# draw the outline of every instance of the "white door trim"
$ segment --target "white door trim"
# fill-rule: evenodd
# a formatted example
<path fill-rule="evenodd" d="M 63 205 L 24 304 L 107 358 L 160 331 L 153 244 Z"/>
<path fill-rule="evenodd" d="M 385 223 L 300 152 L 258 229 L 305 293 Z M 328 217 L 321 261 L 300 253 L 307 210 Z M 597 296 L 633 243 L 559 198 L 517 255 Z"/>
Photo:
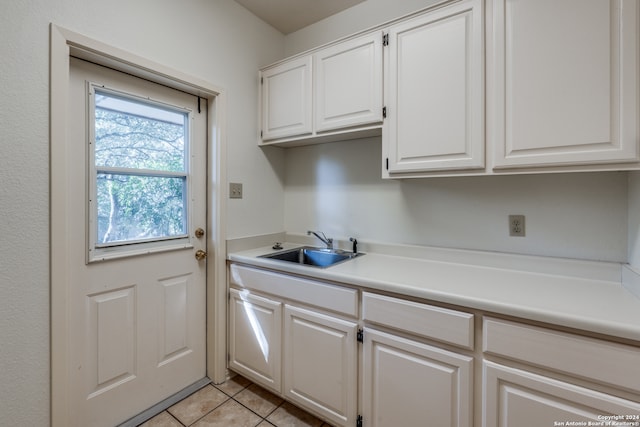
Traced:
<path fill-rule="evenodd" d="M 207 246 L 209 254 L 207 261 L 207 375 L 215 384 L 224 381 L 226 373 L 226 249 L 226 207 L 224 193 L 226 186 L 226 166 L 223 160 L 226 156 L 226 98 L 223 90 L 207 82 L 52 24 L 50 28 L 50 247 L 50 302 L 51 426 L 68 426 L 68 381 L 67 368 L 68 348 L 67 325 L 67 286 L 69 274 L 68 239 L 67 184 L 67 127 L 69 72 L 69 57 L 72 55 L 208 99 L 208 138 L 207 217 L 208 227 Z"/>

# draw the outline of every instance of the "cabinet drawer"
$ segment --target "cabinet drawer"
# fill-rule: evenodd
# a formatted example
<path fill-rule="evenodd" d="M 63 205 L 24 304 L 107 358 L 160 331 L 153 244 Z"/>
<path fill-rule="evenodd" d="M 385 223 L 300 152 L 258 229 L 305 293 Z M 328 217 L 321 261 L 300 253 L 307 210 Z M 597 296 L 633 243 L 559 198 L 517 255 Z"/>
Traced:
<path fill-rule="evenodd" d="M 358 290 L 327 284 L 320 282 L 272 272 L 255 269 L 234 264 L 230 264 L 230 282 L 237 287 L 251 289 L 279 296 L 283 298 L 300 302 L 354 317 L 358 315 Z"/>
<path fill-rule="evenodd" d="M 474 342 L 474 329 L 473 325 L 474 315 L 466 313 L 443 308 L 365 292 L 363 296 L 363 320 L 411 333 L 417 335 L 473 350 Z"/>
<path fill-rule="evenodd" d="M 486 318 L 484 324 L 483 351 L 541 367 L 604 383 L 636 392 L 640 390 L 640 376 L 638 372 L 640 365 L 640 348 L 526 325 L 508 321 Z"/>

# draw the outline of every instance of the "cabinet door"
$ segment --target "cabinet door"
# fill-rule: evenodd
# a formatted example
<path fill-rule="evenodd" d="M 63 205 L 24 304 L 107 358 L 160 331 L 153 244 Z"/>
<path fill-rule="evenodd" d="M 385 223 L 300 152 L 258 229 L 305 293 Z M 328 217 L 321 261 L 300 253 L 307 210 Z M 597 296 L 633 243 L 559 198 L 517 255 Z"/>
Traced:
<path fill-rule="evenodd" d="M 640 403 L 627 400 L 535 374 L 485 361 L 484 367 L 483 427 L 506 426 L 531 427 L 564 425 L 568 422 L 573 422 L 577 425 L 586 425 L 590 421 L 594 422 L 603 421 L 602 416 L 616 415 L 621 416 L 640 416 Z M 636 426 L 640 419 L 614 419 L 621 423 L 627 422 Z"/>
<path fill-rule="evenodd" d="M 261 83 L 262 139 L 267 140 L 308 134 L 312 133 L 312 59 L 310 55 L 301 58 L 289 61 L 261 72 Z"/>
<path fill-rule="evenodd" d="M 389 173 L 476 168 L 484 167 L 483 13 L 481 0 L 466 0 L 434 11 L 391 27 L 389 31 L 389 54 L 385 58 L 388 69 L 385 87 L 385 95 L 388 99 L 387 118 L 383 132 L 388 158 L 388 169 Z"/>
<path fill-rule="evenodd" d="M 230 289 L 229 318 L 229 367 L 271 390 L 281 392 L 281 337 L 282 303 L 254 295 L 247 290 Z"/>
<path fill-rule="evenodd" d="M 561 165 L 633 161 L 638 159 L 638 0 L 494 0 L 493 5 L 493 42 L 489 44 L 489 75 L 493 92 L 490 100 L 493 105 L 490 132 L 496 144 L 495 167 Z"/>
<path fill-rule="evenodd" d="M 335 426 L 352 426 L 356 424 L 357 392 L 357 324 L 320 313 L 285 305 L 284 338 L 284 394 L 294 402 L 322 416 Z"/>
<path fill-rule="evenodd" d="M 367 426 L 376 427 L 416 426 L 422 425 L 468 427 L 473 426 L 473 415 L 472 384 L 473 358 L 457 354 L 424 344 L 367 328 L 364 332 L 362 389 L 363 395 L 363 420 Z"/>
<path fill-rule="evenodd" d="M 382 32 L 376 32 L 371 34 L 321 50 L 314 55 L 314 77 L 315 121 L 316 131 L 319 132 L 367 124 L 382 123 Z"/>

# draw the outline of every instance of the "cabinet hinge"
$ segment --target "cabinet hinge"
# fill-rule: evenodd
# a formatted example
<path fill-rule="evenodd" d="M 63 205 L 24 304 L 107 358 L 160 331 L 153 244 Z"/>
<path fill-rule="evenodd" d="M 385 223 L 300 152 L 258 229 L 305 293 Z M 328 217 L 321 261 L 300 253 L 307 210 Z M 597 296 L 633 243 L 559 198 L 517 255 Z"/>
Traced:
<path fill-rule="evenodd" d="M 357 341 L 362 343 L 364 340 L 364 336 L 363 329 L 358 329 L 357 336 Z"/>
<path fill-rule="evenodd" d="M 388 46 L 389 42 L 389 34 L 387 33 L 385 34 L 383 34 L 383 46 Z"/>
<path fill-rule="evenodd" d="M 362 427 L 363 425 L 363 419 L 361 415 L 358 415 L 356 421 L 356 427 Z"/>
<path fill-rule="evenodd" d="M 382 110 L 382 114 L 383 118 L 386 118 L 387 116 L 387 108 L 385 105 Z"/>

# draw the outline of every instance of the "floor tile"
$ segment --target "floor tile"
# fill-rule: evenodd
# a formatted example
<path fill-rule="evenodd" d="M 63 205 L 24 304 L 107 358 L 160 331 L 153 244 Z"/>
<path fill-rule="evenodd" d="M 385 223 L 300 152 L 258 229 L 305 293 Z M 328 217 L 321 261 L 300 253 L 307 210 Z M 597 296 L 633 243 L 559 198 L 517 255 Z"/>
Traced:
<path fill-rule="evenodd" d="M 164 411 L 139 426 L 140 427 L 182 427 L 182 424 L 169 414 L 168 412 Z"/>
<path fill-rule="evenodd" d="M 266 417 L 278 407 L 284 400 L 263 388 L 255 384 L 252 384 L 233 397 L 236 400 L 262 417 Z"/>
<path fill-rule="evenodd" d="M 188 426 L 220 405 L 230 398 L 212 385 L 208 385 L 169 408 L 168 411 L 181 422 Z"/>
<path fill-rule="evenodd" d="M 251 382 L 245 378 L 239 375 L 235 375 L 235 376 L 226 381 L 225 383 L 214 386 L 229 396 L 233 397 L 235 395 L 251 384 Z"/>
<path fill-rule="evenodd" d="M 249 410 L 234 400 L 230 400 L 218 407 L 203 418 L 193 425 L 193 427 L 227 427 L 231 426 L 236 427 L 256 427 L 262 420 L 259 416 Z"/>
<path fill-rule="evenodd" d="M 259 424 L 258 425 L 257 427 L 275 427 L 274 425 L 265 420 Z"/>
<path fill-rule="evenodd" d="M 268 421 L 278 427 L 322 427 L 323 421 L 307 413 L 291 404 L 287 402 L 275 410 L 272 414 L 267 417 L 267 421 Z"/>

